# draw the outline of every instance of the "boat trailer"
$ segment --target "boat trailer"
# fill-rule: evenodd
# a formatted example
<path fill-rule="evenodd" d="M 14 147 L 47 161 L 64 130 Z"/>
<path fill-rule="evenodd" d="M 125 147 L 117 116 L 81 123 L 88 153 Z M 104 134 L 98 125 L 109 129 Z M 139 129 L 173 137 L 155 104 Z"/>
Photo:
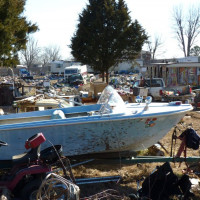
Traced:
<path fill-rule="evenodd" d="M 147 163 L 162 162 L 160 163 L 169 162 L 200 162 L 200 158 L 199 156 L 195 157 L 176 157 L 178 158 L 172 157 L 154 156 L 140 156 L 136 157 L 129 158 L 115 159 L 100 159 L 94 160 L 95 164 L 99 164 L 103 162 L 107 164 L 126 164 L 130 165 L 132 164 Z"/>

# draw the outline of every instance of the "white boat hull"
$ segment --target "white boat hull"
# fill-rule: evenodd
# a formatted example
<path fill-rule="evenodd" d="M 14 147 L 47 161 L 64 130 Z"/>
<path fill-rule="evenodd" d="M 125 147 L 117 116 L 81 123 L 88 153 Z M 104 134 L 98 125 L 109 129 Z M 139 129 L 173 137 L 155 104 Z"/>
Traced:
<path fill-rule="evenodd" d="M 111 119 L 110 116 L 102 116 L 89 122 L 83 119 L 88 117 L 82 117 L 82 122 L 76 123 L 69 120 L 55 120 L 54 123 L 48 124 L 48 122 L 43 121 L 32 124 L 30 123 L 23 124 L 23 128 L 19 126 L 15 126 L 11 125 L 9 130 L 9 128 L 0 131 L 0 139 L 7 142 L 10 146 L 6 147 L 2 147 L 0 151 L 0 159 L 7 159 L 16 154 L 24 153 L 24 143 L 26 139 L 37 133 L 42 132 L 47 140 L 42 146 L 44 149 L 52 144 L 61 144 L 63 147 L 63 152 L 65 156 L 73 156 L 85 154 L 115 152 L 130 151 L 138 151 L 150 147 L 164 137 L 169 130 L 180 121 L 185 114 L 185 112 L 178 113 L 165 116 L 139 117 L 141 116 L 131 117 L 126 117 L 123 119 L 116 116 L 115 119 Z"/>
<path fill-rule="evenodd" d="M 50 146 L 59 144 L 63 146 L 63 154 L 66 156 L 75 156 L 89 154 L 109 153 L 113 152 L 136 151 L 148 148 L 160 140 L 164 136 L 166 135 L 171 128 L 179 122 L 186 112 L 192 110 L 192 106 L 188 104 L 172 103 L 151 103 L 148 105 L 144 103 L 125 104 L 119 96 L 115 95 L 112 88 L 108 87 L 100 98 L 98 104 L 94 105 L 76 107 L 62 108 L 58 110 L 49 110 L 15 114 L 0 116 L 0 140 L 7 142 L 9 146 L 0 148 L 0 159 L 5 160 L 11 159 L 13 155 L 24 153 L 25 149 L 24 144 L 27 139 L 35 134 L 42 132 L 48 141 L 42 144 L 42 149 Z M 56 115 L 60 112 L 63 115 Z"/>

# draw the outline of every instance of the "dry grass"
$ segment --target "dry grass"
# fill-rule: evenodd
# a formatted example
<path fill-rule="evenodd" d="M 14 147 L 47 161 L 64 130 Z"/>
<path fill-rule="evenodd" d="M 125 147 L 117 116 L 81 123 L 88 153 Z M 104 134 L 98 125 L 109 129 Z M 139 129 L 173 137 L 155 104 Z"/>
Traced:
<path fill-rule="evenodd" d="M 112 183 L 100 184 L 94 184 L 89 186 L 81 187 L 81 196 L 88 196 L 102 191 L 110 188 L 115 189 L 123 196 L 124 195 L 126 196 L 121 199 L 129 199 L 128 194 L 136 192 L 137 188 L 137 181 L 143 177 L 149 176 L 152 171 L 158 166 L 162 165 L 162 163 L 141 164 L 129 165 L 121 165 L 119 160 L 119 165 L 107 165 L 106 163 L 99 165 L 92 165 L 92 164 L 78 167 L 73 169 L 73 174 L 74 172 L 75 177 L 91 177 L 110 176 L 119 175 L 122 177 L 122 181 L 116 184 Z M 192 112 L 188 113 L 186 117 L 183 118 L 182 122 L 178 124 L 180 131 L 177 131 L 177 136 L 184 130 L 192 124 L 192 126 L 196 131 L 200 130 L 200 113 L 192 111 Z M 171 168 L 172 166 L 173 171 L 178 177 L 182 177 L 182 172 L 186 167 L 185 163 L 171 163 Z M 160 141 L 168 151 L 170 154 L 171 146 L 171 141 L 173 130 L 172 128 L 171 131 Z M 187 154 L 189 156 L 200 156 L 199 150 L 194 151 L 188 149 Z M 200 199 L 199 188 L 195 191 L 196 197 L 193 199 Z M 180 141 L 177 140 L 174 151 L 177 152 L 178 146 L 179 148 Z M 189 174 L 191 178 L 198 178 L 198 176 L 193 174 Z M 200 170 L 200 166 L 198 163 L 194 170 Z M 165 156 L 169 156 L 169 154 L 165 152 Z"/>

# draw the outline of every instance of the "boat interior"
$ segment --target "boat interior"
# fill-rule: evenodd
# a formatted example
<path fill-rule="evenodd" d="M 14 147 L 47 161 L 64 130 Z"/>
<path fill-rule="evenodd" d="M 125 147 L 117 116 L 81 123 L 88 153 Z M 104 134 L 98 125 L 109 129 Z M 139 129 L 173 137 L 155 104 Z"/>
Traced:
<path fill-rule="evenodd" d="M 100 109 L 102 105 L 98 104 L 93 104 L 95 105 L 79 106 L 72 107 L 57 109 L 53 109 L 42 111 L 37 111 L 22 113 L 20 113 L 5 115 L 0 116 L 0 125 L 13 124 L 23 123 L 28 122 L 32 122 L 48 120 L 63 119 L 75 117 L 88 116 L 89 116 L 94 112 L 98 112 Z"/>

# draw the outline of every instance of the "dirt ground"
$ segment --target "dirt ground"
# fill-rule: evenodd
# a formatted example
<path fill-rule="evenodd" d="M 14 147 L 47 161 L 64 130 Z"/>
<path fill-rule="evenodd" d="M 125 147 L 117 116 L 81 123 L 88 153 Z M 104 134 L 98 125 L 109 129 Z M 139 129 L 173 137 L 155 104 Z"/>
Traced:
<path fill-rule="evenodd" d="M 132 165 L 124 165 L 120 164 L 120 157 L 119 160 L 119 164 L 109 165 L 105 163 L 94 165 L 90 164 L 73 168 L 73 174 L 77 177 L 90 177 L 109 176 L 120 175 L 123 179 L 117 183 L 96 184 L 92 184 L 88 186 L 80 187 L 81 191 L 81 197 L 87 197 L 98 193 L 104 191 L 111 192 L 107 189 L 113 189 L 119 192 L 113 199 L 125 199 L 129 199 L 129 194 L 137 192 L 137 181 L 143 177 L 149 176 L 152 171 L 157 167 L 155 166 L 160 166 L 164 163 L 160 163 L 140 164 L 140 163 Z M 200 111 L 192 111 L 187 114 L 177 126 L 178 127 L 177 132 L 178 137 L 186 128 L 191 127 L 195 130 L 200 133 Z M 167 152 L 162 148 L 159 149 L 167 156 L 170 156 L 171 148 L 172 135 L 174 128 L 172 128 L 168 134 L 160 141 L 163 145 Z M 174 173 L 179 177 L 183 176 L 183 171 L 187 168 L 185 162 L 181 163 L 170 163 L 171 166 Z M 200 156 L 200 150 L 193 150 L 187 149 L 187 156 Z M 200 186 L 192 190 L 196 196 L 191 199 L 200 199 L 200 193 L 199 195 Z M 200 172 L 200 163 L 195 163 L 195 168 L 192 168 L 193 163 L 189 163 L 189 167 L 190 165 L 193 170 Z M 172 151 L 176 153 L 180 145 L 180 141 L 176 139 L 176 144 Z M 151 148 L 148 152 L 150 156 L 151 155 L 156 155 L 158 149 L 155 150 Z M 199 177 L 193 173 L 189 173 L 189 177 L 192 178 L 199 179 Z M 140 154 L 147 155 L 147 151 L 143 151 L 145 152 L 140 152 Z M 119 198 L 116 196 L 120 196 Z"/>

